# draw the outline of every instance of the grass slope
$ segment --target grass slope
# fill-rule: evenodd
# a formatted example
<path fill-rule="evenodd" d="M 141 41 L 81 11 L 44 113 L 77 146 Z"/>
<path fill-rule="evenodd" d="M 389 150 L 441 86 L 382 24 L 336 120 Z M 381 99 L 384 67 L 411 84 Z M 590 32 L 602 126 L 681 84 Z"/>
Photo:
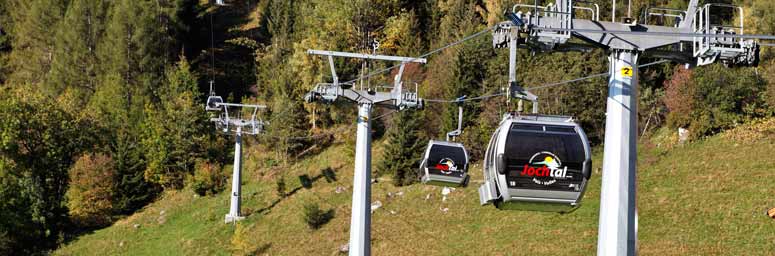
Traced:
<path fill-rule="evenodd" d="M 197 197 L 189 190 L 168 192 L 161 199 L 135 214 L 109 227 L 81 237 L 55 252 L 59 255 L 198 255 L 258 254 L 279 255 L 337 255 L 339 247 L 348 242 L 352 172 L 352 159 L 345 145 L 338 145 L 286 168 L 258 168 L 261 161 L 253 147 L 248 151 L 243 190 L 243 209 L 251 216 L 235 225 L 223 224 L 224 215 L 228 210 L 228 191 L 212 197 Z M 775 251 L 775 222 L 764 215 L 765 207 L 775 207 L 775 135 L 746 143 L 723 136 L 716 137 L 666 150 L 647 145 L 641 147 L 639 162 L 639 249 L 641 255 L 770 255 Z M 597 153 L 594 162 L 594 176 L 582 207 L 574 213 L 563 215 L 549 213 L 500 211 L 491 206 L 478 206 L 477 181 L 467 188 L 454 190 L 446 201 L 441 200 L 440 188 L 418 185 L 395 187 L 387 182 L 373 184 L 372 201 L 382 201 L 383 206 L 372 215 L 372 252 L 376 255 L 591 255 L 595 253 L 599 204 L 601 155 Z M 319 230 L 310 230 L 302 220 L 303 204 L 317 201 L 323 209 L 334 209 L 336 216 Z M 311 189 L 300 188 L 299 175 L 318 176 L 325 167 L 334 169 L 339 179 L 330 183 L 322 178 L 316 180 Z M 284 177 L 292 194 L 284 198 L 277 196 L 275 180 L 280 176 Z M 481 168 L 472 166 L 473 180 L 481 180 Z M 380 142 L 375 142 L 375 160 L 379 157 Z M 343 187 L 346 191 L 336 194 L 336 187 Z M 387 196 L 400 191 L 402 196 Z"/>

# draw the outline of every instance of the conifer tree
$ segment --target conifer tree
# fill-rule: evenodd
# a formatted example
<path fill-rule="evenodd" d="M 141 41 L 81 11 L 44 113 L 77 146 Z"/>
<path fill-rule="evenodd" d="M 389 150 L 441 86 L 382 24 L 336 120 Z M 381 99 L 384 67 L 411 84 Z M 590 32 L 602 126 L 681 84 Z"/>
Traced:
<path fill-rule="evenodd" d="M 425 141 L 419 135 L 419 128 L 420 124 L 417 117 L 420 113 L 410 110 L 405 110 L 396 114 L 393 125 L 389 127 L 387 134 L 386 145 L 382 159 L 378 162 L 377 169 L 378 174 L 383 175 L 392 175 L 394 184 L 400 186 L 412 184 L 418 180 L 418 167 Z"/>
<path fill-rule="evenodd" d="M 104 132 L 99 133 L 100 144 L 105 146 L 107 151 L 114 162 L 116 175 L 115 190 L 117 196 L 115 209 L 120 213 L 130 213 L 142 206 L 155 196 L 156 188 L 144 180 L 145 161 L 143 148 L 140 143 L 140 136 L 139 121 L 142 114 L 141 109 L 129 104 L 121 78 L 117 75 L 108 75 L 98 86 L 87 107 L 86 112 L 91 114 L 92 122 Z"/>
<path fill-rule="evenodd" d="M 51 74 L 47 79 L 47 90 L 50 94 L 57 95 L 66 88 L 75 88 L 84 100 L 93 93 L 97 85 L 97 79 L 99 64 L 97 60 L 96 50 L 98 42 L 102 39 L 107 12 L 108 3 L 103 0 L 72 0 L 64 18 L 55 32 L 55 46 Z"/>
<path fill-rule="evenodd" d="M 14 15 L 13 41 L 14 49 L 11 53 L 9 63 L 12 73 L 9 79 L 16 84 L 37 84 L 43 80 L 50 70 L 53 59 L 54 49 L 55 45 L 54 38 L 51 34 L 52 28 L 57 27 L 62 18 L 67 7 L 67 0 L 35 0 L 28 3 L 16 3 L 20 8 Z"/>
<path fill-rule="evenodd" d="M 9 34 L 10 30 L 13 26 L 13 20 L 10 15 L 8 11 L 9 3 L 6 1 L 2 1 L 0 4 L 0 85 L 4 84 L 5 80 L 7 79 L 8 73 L 8 56 L 10 52 L 11 48 L 11 39 Z"/>
<path fill-rule="evenodd" d="M 308 141 L 298 137 L 307 136 L 308 124 L 305 120 L 306 113 L 299 100 L 291 97 L 287 94 L 283 93 L 273 95 L 271 107 L 270 127 L 268 131 L 275 149 L 282 159 L 286 161 L 304 148 Z"/>
<path fill-rule="evenodd" d="M 114 3 L 110 11 L 109 19 L 106 29 L 104 38 L 98 48 L 99 59 L 102 66 L 104 75 L 117 75 L 121 78 L 119 82 L 125 87 L 125 95 L 130 105 L 142 107 L 147 101 L 155 98 L 156 91 L 164 76 L 165 48 L 167 38 L 157 18 L 161 12 L 155 2 L 139 1 L 119 1 Z"/>
<path fill-rule="evenodd" d="M 198 95 L 196 74 L 192 73 L 188 61 L 182 56 L 182 60 L 167 73 L 167 83 L 159 89 L 160 102 L 156 104 L 148 104 L 145 111 L 147 115 L 142 126 L 143 134 L 142 144 L 146 152 L 147 166 L 145 172 L 146 180 L 161 185 L 166 188 L 178 188 L 182 187 L 185 175 L 191 173 L 197 159 L 206 156 L 205 146 L 209 135 L 213 132 L 207 128 L 207 120 L 202 106 L 194 102 Z"/>

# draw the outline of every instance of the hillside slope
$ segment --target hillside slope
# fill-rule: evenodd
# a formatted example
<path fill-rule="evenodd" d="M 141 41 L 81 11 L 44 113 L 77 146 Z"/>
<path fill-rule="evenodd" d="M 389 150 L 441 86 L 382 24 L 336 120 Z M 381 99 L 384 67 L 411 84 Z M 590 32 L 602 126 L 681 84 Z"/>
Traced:
<path fill-rule="evenodd" d="M 60 255 L 208 255 L 248 254 L 289 255 L 335 255 L 348 238 L 352 173 L 352 162 L 345 145 L 337 145 L 285 169 L 259 168 L 255 148 L 249 150 L 243 189 L 244 209 L 251 216 L 236 225 L 223 224 L 223 218 L 228 209 L 228 191 L 212 197 L 197 197 L 188 190 L 165 193 L 162 198 L 141 211 L 106 228 L 81 237 L 55 252 Z M 639 162 L 639 247 L 641 255 L 771 255 L 775 250 L 775 222 L 764 215 L 765 207 L 775 207 L 775 130 L 755 133 L 758 137 L 746 140 L 750 127 L 733 130 L 733 136 L 723 135 L 666 150 L 647 142 L 641 146 Z M 372 217 L 372 252 L 376 255 L 591 255 L 595 252 L 600 188 L 600 153 L 594 159 L 594 176 L 582 207 L 574 213 L 562 215 L 548 213 L 499 211 L 491 206 L 478 206 L 477 181 L 482 179 L 479 165 L 472 168 L 473 181 L 471 187 L 454 190 L 446 201 L 442 201 L 440 188 L 418 185 L 395 187 L 385 180 L 373 185 L 372 200 L 384 204 Z M 335 218 L 318 230 L 310 230 L 302 220 L 303 204 L 317 201 L 323 209 L 335 209 Z M 301 188 L 297 177 L 301 175 L 318 176 L 324 168 L 331 168 L 337 173 L 337 181 L 328 182 L 323 178 L 316 179 L 310 189 Z M 275 181 L 280 175 L 284 176 L 291 194 L 285 198 L 277 197 Z M 377 160 L 382 142 L 374 142 Z M 345 189 L 337 194 L 337 187 Z"/>

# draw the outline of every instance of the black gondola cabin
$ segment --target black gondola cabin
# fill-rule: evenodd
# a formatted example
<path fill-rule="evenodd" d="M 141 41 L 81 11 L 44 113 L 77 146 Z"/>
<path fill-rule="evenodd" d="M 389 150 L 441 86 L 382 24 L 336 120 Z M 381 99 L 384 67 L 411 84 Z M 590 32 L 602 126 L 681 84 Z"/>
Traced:
<path fill-rule="evenodd" d="M 591 174 L 591 153 L 587 138 L 580 126 L 569 117 L 561 116 L 506 114 L 499 127 L 493 134 L 487 149 L 483 169 L 485 181 L 479 189 L 481 204 L 493 203 L 500 209 L 528 210 L 562 212 L 569 212 L 579 206 Z"/>
<path fill-rule="evenodd" d="M 420 165 L 420 170 L 422 174 L 422 182 L 426 184 L 444 186 L 455 187 L 466 186 L 468 182 L 469 177 L 467 173 L 469 158 L 468 154 L 465 148 L 462 144 L 453 142 L 431 140 L 426 150 L 423 160 Z"/>

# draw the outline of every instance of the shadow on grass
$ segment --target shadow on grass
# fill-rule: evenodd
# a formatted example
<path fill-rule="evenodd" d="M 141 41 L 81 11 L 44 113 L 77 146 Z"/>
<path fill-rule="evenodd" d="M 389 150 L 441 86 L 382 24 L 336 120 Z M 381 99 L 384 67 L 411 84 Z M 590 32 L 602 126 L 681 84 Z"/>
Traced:
<path fill-rule="evenodd" d="M 261 246 L 260 246 L 253 251 L 247 254 L 248 255 L 262 255 L 266 254 L 271 247 L 271 243 L 268 243 Z"/>
<path fill-rule="evenodd" d="M 337 181 L 337 177 L 336 173 L 339 169 L 339 167 L 336 168 L 328 167 L 321 170 L 321 173 L 314 177 L 310 177 L 306 174 L 298 176 L 301 186 L 295 188 L 274 201 L 268 206 L 258 210 L 254 213 L 264 214 L 268 212 L 281 202 L 288 198 L 292 196 L 302 189 L 311 189 L 315 182 L 323 178 L 329 183 Z M 331 219 L 333 216 L 333 212 L 331 212 Z"/>
<path fill-rule="evenodd" d="M 325 211 L 321 209 L 317 203 L 311 203 L 304 206 L 304 219 L 310 229 L 316 230 L 329 222 L 335 217 L 335 213 L 334 209 L 330 209 Z"/>

